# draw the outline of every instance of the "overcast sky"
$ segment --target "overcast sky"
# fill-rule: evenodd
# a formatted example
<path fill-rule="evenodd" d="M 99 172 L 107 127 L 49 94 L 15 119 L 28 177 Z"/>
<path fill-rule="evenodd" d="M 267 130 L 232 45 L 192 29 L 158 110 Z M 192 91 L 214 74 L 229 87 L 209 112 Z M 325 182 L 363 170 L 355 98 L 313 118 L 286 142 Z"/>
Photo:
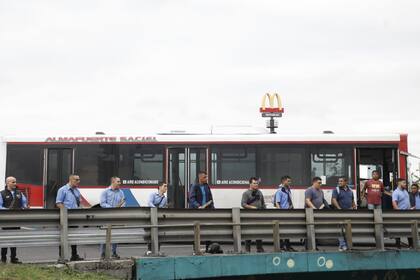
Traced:
<path fill-rule="evenodd" d="M 410 151 L 420 154 L 420 131 L 418 111 L 420 100 L 420 1 L 353 0 L 349 1 L 228 1 L 158 1 L 86 1 L 16 1 L 0 0 L 0 135 L 11 135 L 81 133 L 101 131 L 111 134 L 166 130 L 200 124 L 204 126 L 233 124 L 266 126 L 258 111 L 262 95 L 268 91 L 281 93 L 286 112 L 279 122 L 281 133 L 334 131 L 340 133 L 409 132 Z"/>

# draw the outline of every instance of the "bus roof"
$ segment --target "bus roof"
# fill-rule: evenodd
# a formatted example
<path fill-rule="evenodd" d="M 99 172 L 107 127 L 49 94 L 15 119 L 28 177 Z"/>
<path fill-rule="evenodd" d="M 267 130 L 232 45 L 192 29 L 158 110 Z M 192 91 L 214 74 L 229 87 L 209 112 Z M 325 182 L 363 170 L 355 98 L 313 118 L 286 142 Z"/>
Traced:
<path fill-rule="evenodd" d="M 10 144 L 83 144 L 89 143 L 93 144 L 97 143 L 101 144 L 112 143 L 128 143 L 137 144 L 148 143 L 152 144 L 167 143 L 181 144 L 192 143 L 288 143 L 294 143 L 298 144 L 311 143 L 329 143 L 340 144 L 363 143 L 397 144 L 401 141 L 402 137 L 407 137 L 407 134 L 366 134 L 362 135 L 340 134 L 279 134 L 209 134 L 166 133 L 162 134 L 143 134 L 121 135 L 80 135 L 46 136 L 15 137 L 9 136 L 2 138 L 2 142 Z"/>

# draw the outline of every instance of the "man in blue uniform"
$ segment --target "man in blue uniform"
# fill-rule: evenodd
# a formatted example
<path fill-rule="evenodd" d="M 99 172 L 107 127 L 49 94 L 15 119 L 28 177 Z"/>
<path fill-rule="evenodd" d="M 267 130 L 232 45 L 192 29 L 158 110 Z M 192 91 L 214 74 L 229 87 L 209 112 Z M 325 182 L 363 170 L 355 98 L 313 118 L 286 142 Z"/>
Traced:
<path fill-rule="evenodd" d="M 402 210 L 400 211 L 410 210 L 411 207 L 410 202 L 410 198 L 409 194 L 407 190 L 407 183 L 405 179 L 399 178 L 397 181 L 398 187 L 393 191 L 392 196 L 392 205 L 394 210 Z M 401 249 L 401 240 L 400 238 L 396 238 L 396 246 Z M 413 242 L 412 238 L 408 238 L 408 242 L 411 247 Z"/>
<path fill-rule="evenodd" d="M 167 206 L 167 198 L 165 195 L 165 194 L 167 191 L 167 184 L 165 183 L 161 183 L 159 186 L 158 191 L 150 194 L 148 202 L 148 206 L 154 208 L 152 207 L 161 208 L 166 208 Z"/>
<path fill-rule="evenodd" d="M 6 185 L 4 190 L 0 194 L 0 209 L 4 210 L 5 209 L 22 209 L 27 208 L 27 200 L 23 193 L 20 192 L 17 188 L 16 178 L 12 177 L 8 177 L 6 180 Z M 16 247 L 11 247 L 10 249 L 11 253 L 10 258 L 11 263 L 20 263 L 19 259 L 16 256 Z M 1 262 L 6 264 L 7 258 L 7 252 L 8 248 L 1 248 Z M 2 228 L 8 230 L 18 229 L 20 228 Z"/>
<path fill-rule="evenodd" d="M 58 190 L 56 200 L 56 206 L 59 208 L 76 209 L 80 208 L 80 200 L 81 196 L 80 192 L 78 188 L 80 183 L 80 176 L 72 173 L 69 177 L 69 182 Z M 71 245 L 71 257 L 70 261 L 77 261 L 84 260 L 77 254 L 77 245 Z M 61 255 L 61 246 L 59 249 L 60 259 L 63 259 Z"/>
<path fill-rule="evenodd" d="M 100 199 L 100 206 L 103 208 L 119 208 L 125 206 L 125 197 L 123 192 L 120 188 L 121 182 L 120 178 L 114 176 L 111 179 L 111 185 L 102 192 Z M 113 243 L 112 246 L 112 258 L 116 259 L 120 259 L 120 257 L 117 253 L 117 244 Z M 105 251 L 106 245 L 101 243 L 100 247 L 101 257 L 103 260 L 105 257 Z"/>
<path fill-rule="evenodd" d="M 292 199 L 292 195 L 290 187 L 292 180 L 290 176 L 286 175 L 281 178 L 281 183 L 278 188 L 274 196 L 273 205 L 278 209 L 292 209 L 294 208 Z M 291 247 L 290 243 L 290 240 L 288 239 L 281 239 L 280 242 L 281 249 L 287 251 L 296 251 Z"/>
<path fill-rule="evenodd" d="M 167 206 L 167 198 L 165 195 L 167 191 L 167 184 L 163 182 L 160 182 L 159 187 L 157 192 L 154 192 L 150 194 L 148 202 L 148 206 L 152 208 L 166 208 Z M 152 252 L 152 247 L 151 243 L 148 243 L 148 250 L 145 255 L 150 255 Z M 160 242 L 159 244 L 159 252 L 160 250 Z"/>
<path fill-rule="evenodd" d="M 408 210 L 411 208 L 409 194 L 407 190 L 407 184 L 405 179 L 403 179 L 399 178 L 397 182 L 398 182 L 398 187 L 393 191 L 392 196 L 392 201 L 393 209 L 396 210 Z"/>

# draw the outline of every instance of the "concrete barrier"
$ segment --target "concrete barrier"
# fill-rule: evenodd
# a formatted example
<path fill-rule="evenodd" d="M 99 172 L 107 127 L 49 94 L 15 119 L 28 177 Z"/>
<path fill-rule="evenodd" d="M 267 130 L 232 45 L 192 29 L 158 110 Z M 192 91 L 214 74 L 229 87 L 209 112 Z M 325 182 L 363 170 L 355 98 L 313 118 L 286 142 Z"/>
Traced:
<path fill-rule="evenodd" d="M 124 279 L 129 280 L 133 279 L 133 274 L 134 260 L 112 260 L 110 261 L 87 261 L 71 262 L 67 263 L 67 266 L 72 269 L 82 272 L 93 272 L 106 274 L 111 276 L 117 279 Z"/>

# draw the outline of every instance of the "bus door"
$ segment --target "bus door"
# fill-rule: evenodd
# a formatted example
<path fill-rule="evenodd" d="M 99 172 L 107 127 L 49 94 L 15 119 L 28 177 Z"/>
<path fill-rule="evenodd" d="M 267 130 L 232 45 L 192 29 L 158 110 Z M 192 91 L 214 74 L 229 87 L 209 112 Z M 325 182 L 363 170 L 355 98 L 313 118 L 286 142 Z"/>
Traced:
<path fill-rule="evenodd" d="M 44 150 L 44 177 L 43 181 L 44 189 L 44 207 L 50 209 L 55 207 L 56 196 L 58 189 L 67 183 L 69 175 L 73 173 L 74 167 L 74 153 L 73 149 L 69 148 L 48 148 Z"/>
<path fill-rule="evenodd" d="M 196 182 L 197 176 L 199 171 L 207 171 L 207 157 L 208 147 L 169 147 L 167 150 L 167 165 L 166 176 L 168 184 L 168 206 L 171 208 L 188 208 L 188 195 L 189 187 Z"/>
<path fill-rule="evenodd" d="M 382 180 L 386 189 L 392 190 L 396 186 L 396 181 L 399 176 L 398 169 L 398 148 L 355 148 L 356 158 L 356 165 L 358 188 L 358 197 L 363 186 L 366 181 L 372 178 L 372 171 L 377 170 L 380 172 Z M 383 197 L 383 205 L 385 209 L 391 208 L 391 198 L 385 195 Z"/>

